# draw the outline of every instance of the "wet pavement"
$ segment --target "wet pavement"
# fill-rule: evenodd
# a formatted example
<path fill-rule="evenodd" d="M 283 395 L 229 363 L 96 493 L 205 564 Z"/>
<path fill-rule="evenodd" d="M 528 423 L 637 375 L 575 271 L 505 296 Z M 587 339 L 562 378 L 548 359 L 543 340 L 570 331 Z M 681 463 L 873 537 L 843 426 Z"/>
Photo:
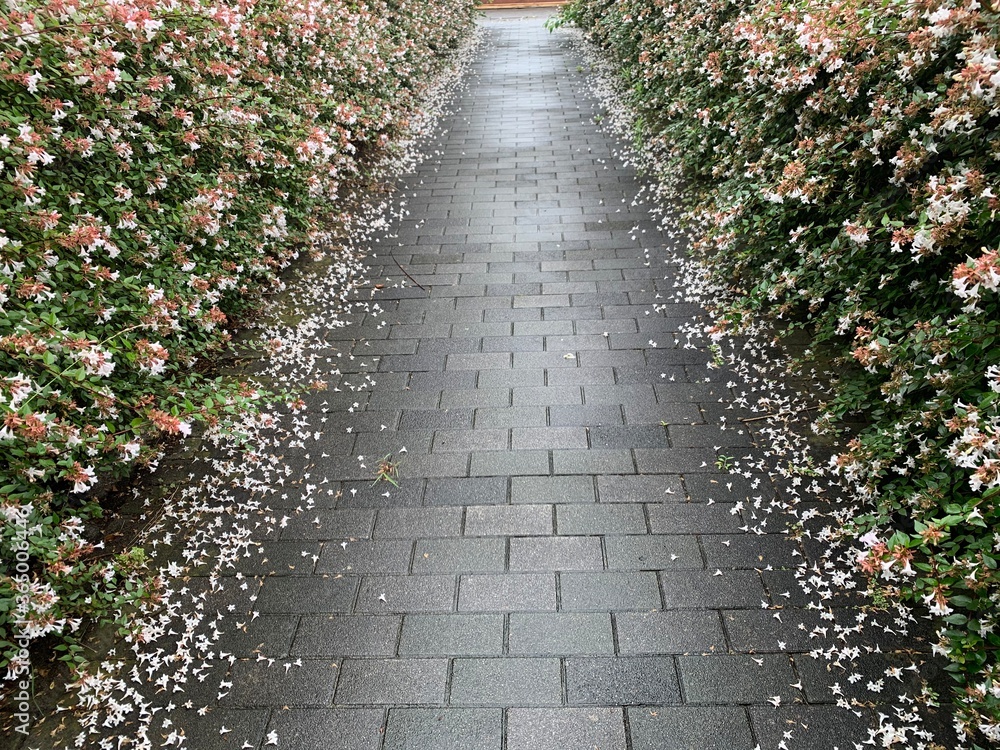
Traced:
<path fill-rule="evenodd" d="M 707 351 L 681 347 L 676 330 L 698 310 L 683 303 L 653 313 L 675 285 L 668 269 L 643 254 L 669 243 L 643 208 L 631 205 L 639 184 L 593 121 L 592 102 L 581 95 L 580 63 L 563 37 L 545 31 L 538 11 L 490 14 L 486 46 L 431 158 L 404 185 L 409 216 L 380 250 L 384 314 L 336 332 L 353 350 L 358 375 L 376 369 L 375 385 L 356 414 L 331 417 L 325 430 L 354 429 L 339 437 L 345 471 L 359 472 L 310 536 L 318 561 L 310 574 L 266 581 L 260 607 L 284 635 L 287 653 L 308 665 L 293 682 L 268 684 L 268 671 L 252 661 L 236 663 L 232 705 L 270 713 L 269 722 L 292 747 L 326 747 L 329 736 L 350 737 L 341 747 L 372 749 L 645 750 L 775 747 L 787 729 L 811 725 L 812 747 L 861 739 L 867 722 L 831 706 L 822 664 L 779 652 L 778 640 L 809 641 L 792 623 L 783 636 L 773 610 L 800 596 L 790 570 L 799 549 L 783 535 L 748 535 L 736 503 L 775 492 L 764 477 L 735 477 L 717 469 L 718 457 L 752 446 L 746 429 L 722 429 L 718 417 L 733 398 L 724 374 L 709 375 Z M 373 459 L 392 453 L 400 459 L 400 488 L 367 483 Z M 302 545 L 298 526 L 271 548 Z"/>

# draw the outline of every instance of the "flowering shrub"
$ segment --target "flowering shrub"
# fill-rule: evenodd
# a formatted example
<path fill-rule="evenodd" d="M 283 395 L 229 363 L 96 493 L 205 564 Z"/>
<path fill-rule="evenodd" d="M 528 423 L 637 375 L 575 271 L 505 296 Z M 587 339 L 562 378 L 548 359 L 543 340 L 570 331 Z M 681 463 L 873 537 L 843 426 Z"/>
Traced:
<path fill-rule="evenodd" d="M 959 685 L 957 726 L 971 742 L 1000 741 L 1000 635 L 996 632 L 1000 585 L 997 562 L 1000 551 L 1000 261 L 996 215 L 1000 205 L 1000 96 L 1000 12 L 975 0 L 862 3 L 852 0 L 805 0 L 783 4 L 693 0 L 575 0 L 563 12 L 618 62 L 637 116 L 637 135 L 661 172 L 657 176 L 686 206 L 686 219 L 699 230 L 694 247 L 733 293 L 733 302 L 718 312 L 714 337 L 740 330 L 751 322 L 780 321 L 787 331 L 806 327 L 818 342 L 831 345 L 842 354 L 843 373 L 816 427 L 836 430 L 842 418 L 862 414 L 868 423 L 834 459 L 833 466 L 867 507 L 851 530 L 867 549 L 858 563 L 881 587 L 926 606 L 939 623 L 937 650 L 947 655 Z"/>
<path fill-rule="evenodd" d="M 140 552 L 101 556 L 85 522 L 101 514 L 95 491 L 155 457 L 151 437 L 190 434 L 196 422 L 214 426 L 255 407 L 260 398 L 252 386 L 207 378 L 199 364 L 226 345 L 233 320 L 257 306 L 260 295 L 281 285 L 277 274 L 303 250 L 325 240 L 349 209 L 348 189 L 364 182 L 369 164 L 404 132 L 422 90 L 470 25 L 473 6 L 464 0 L 220 0 L 8 0 L 0 14 L 0 444 L 0 662 L 15 676 L 25 668 L 29 643 L 48 634 L 64 636 L 58 648 L 73 657 L 72 635 L 85 617 L 103 618 L 126 602 L 151 594 Z"/>

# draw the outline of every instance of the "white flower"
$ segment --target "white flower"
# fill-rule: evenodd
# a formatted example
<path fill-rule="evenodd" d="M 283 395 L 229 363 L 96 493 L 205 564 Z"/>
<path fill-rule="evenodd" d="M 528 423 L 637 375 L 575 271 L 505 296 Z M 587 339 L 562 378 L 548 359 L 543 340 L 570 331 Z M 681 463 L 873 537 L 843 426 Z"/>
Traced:
<path fill-rule="evenodd" d="M 989 387 L 994 392 L 1000 393 L 1000 366 L 994 365 L 988 368 L 985 373 Z"/>
<path fill-rule="evenodd" d="M 937 594 L 933 592 L 924 596 L 923 599 L 931 614 L 937 616 L 946 616 L 954 610 L 943 601 L 939 601 Z"/>
<path fill-rule="evenodd" d="M 928 255 L 935 252 L 936 243 L 928 229 L 920 229 L 915 234 L 912 244 L 912 255 L 916 260 L 920 260 L 924 255 Z"/>
<path fill-rule="evenodd" d="M 133 461 L 139 454 L 141 446 L 137 441 L 132 441 L 122 445 L 120 448 L 124 461 Z"/>
<path fill-rule="evenodd" d="M 106 377 L 114 371 L 115 367 L 111 354 L 105 351 L 98 346 L 94 345 L 76 354 L 76 358 L 83 364 L 85 372 L 92 375 L 98 375 L 102 377 Z"/>
<path fill-rule="evenodd" d="M 90 487 L 94 485 L 97 481 L 93 467 L 83 467 L 82 472 L 85 476 L 76 480 L 72 489 L 71 492 L 76 493 L 86 492 Z"/>
<path fill-rule="evenodd" d="M 855 243 L 862 246 L 868 243 L 869 239 L 868 229 L 863 226 L 855 224 L 849 221 L 844 221 L 844 230 L 850 240 Z"/>
<path fill-rule="evenodd" d="M 879 538 L 877 533 L 875 530 L 871 530 L 859 538 L 859 541 L 866 545 L 866 547 L 870 548 L 875 546 L 879 542 Z"/>

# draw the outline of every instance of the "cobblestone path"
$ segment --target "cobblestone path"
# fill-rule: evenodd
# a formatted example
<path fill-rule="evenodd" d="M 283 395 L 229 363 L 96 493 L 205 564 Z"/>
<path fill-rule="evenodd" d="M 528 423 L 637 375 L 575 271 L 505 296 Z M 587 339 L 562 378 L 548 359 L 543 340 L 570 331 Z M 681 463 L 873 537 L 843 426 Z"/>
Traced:
<path fill-rule="evenodd" d="M 776 748 L 790 730 L 799 748 L 846 748 L 866 737 L 871 713 L 837 710 L 823 663 L 795 653 L 808 651 L 816 614 L 794 610 L 805 602 L 790 569 L 804 550 L 781 534 L 747 534 L 738 504 L 774 494 L 766 478 L 733 476 L 716 469 L 718 456 L 753 448 L 746 430 L 719 427 L 734 396 L 726 375 L 711 375 L 706 351 L 680 347 L 675 331 L 699 311 L 681 303 L 655 314 L 652 302 L 672 289 L 669 267 L 643 256 L 666 243 L 644 208 L 631 206 L 639 184 L 593 121 L 592 103 L 579 92 L 583 78 L 567 40 L 542 28 L 543 13 L 496 13 L 486 21 L 488 41 L 429 159 L 403 183 L 409 216 L 379 248 L 373 278 L 388 279 L 378 301 L 386 311 L 330 333 L 344 353 L 342 386 L 375 372 L 371 390 L 329 395 L 357 407 L 323 415 L 325 457 L 314 470 L 340 491 L 314 512 L 297 515 L 263 548 L 272 568 L 254 604 L 261 616 L 218 644 L 235 659 L 208 717 L 188 717 L 186 748 L 265 747 L 272 731 L 280 748 L 347 750 L 744 750 Z M 370 481 L 376 459 L 403 449 L 398 488 Z"/>

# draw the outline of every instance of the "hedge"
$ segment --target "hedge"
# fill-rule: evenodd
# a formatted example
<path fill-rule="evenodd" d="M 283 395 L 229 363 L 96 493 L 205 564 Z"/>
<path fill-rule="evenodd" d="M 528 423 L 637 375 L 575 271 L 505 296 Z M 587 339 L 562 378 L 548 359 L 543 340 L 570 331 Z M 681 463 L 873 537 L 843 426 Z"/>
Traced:
<path fill-rule="evenodd" d="M 700 235 L 692 251 L 732 293 L 710 335 L 723 336 L 762 322 L 790 331 L 805 328 L 821 347 L 840 356 L 840 377 L 816 427 L 843 432 L 844 442 L 832 465 L 866 509 L 850 530 L 865 548 L 857 564 L 884 591 L 924 607 L 937 622 L 937 651 L 947 655 L 956 684 L 957 727 L 970 743 L 1000 742 L 1000 633 L 996 632 L 1000 549 L 1000 304 L 1000 246 L 998 242 L 1000 122 L 1000 16 L 995 5 L 974 0 L 738 2 L 722 0 L 574 0 L 563 13 L 606 51 L 620 70 L 626 102 L 636 115 L 636 137 Z M 843 424 L 861 417 L 867 426 L 850 435 Z"/>
<path fill-rule="evenodd" d="M 151 594 L 141 549 L 108 555 L 94 534 L 101 489 L 154 458 L 161 437 L 188 434 L 199 425 L 217 427 L 263 402 L 253 386 L 208 376 L 236 321 L 259 305 L 261 295 L 280 287 L 279 273 L 303 251 L 315 249 L 351 208 L 345 197 L 405 132 L 423 91 L 471 26 L 474 12 L 468 0 L 95 0 L 10 0 L 0 12 L 0 516 L 0 665 L 11 679 L 26 674 L 31 645 L 48 636 L 63 659 L 77 659 L 76 636 L 83 622 L 113 618 L 123 605 Z"/>

